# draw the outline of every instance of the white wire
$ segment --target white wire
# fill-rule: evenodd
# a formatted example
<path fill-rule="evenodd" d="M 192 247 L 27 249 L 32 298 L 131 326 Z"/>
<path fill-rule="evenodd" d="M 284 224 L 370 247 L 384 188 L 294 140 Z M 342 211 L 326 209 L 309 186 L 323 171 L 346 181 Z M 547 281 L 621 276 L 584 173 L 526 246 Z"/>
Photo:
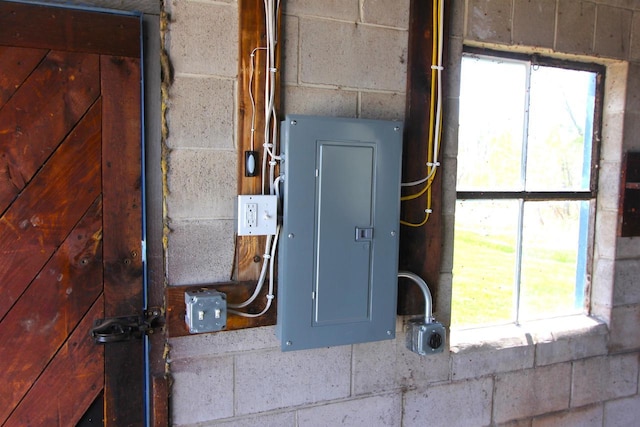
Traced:
<path fill-rule="evenodd" d="M 254 314 L 242 312 L 231 309 L 227 310 L 231 313 L 244 317 L 255 318 L 263 315 L 270 309 L 272 301 L 274 297 L 273 290 L 274 292 L 274 266 L 275 256 L 281 228 L 278 224 L 276 231 L 269 259 L 269 285 L 267 297 L 267 303 L 265 307 L 261 312 Z"/>
<path fill-rule="evenodd" d="M 443 0 L 438 0 L 439 4 L 438 27 L 438 55 L 436 65 L 431 66 L 436 70 L 437 80 L 436 86 L 437 92 L 435 120 L 433 156 L 433 161 L 427 164 L 428 170 L 427 176 L 418 180 L 400 184 L 403 188 L 422 184 L 430 180 L 435 175 L 437 168 L 441 165 L 438 161 L 439 149 L 441 136 L 440 135 L 442 108 L 442 74 L 443 68 L 442 64 L 443 58 L 443 35 L 444 7 Z"/>
<path fill-rule="evenodd" d="M 249 94 L 251 105 L 251 119 L 250 142 L 250 147 L 251 151 L 254 151 L 255 122 L 256 116 L 255 112 L 256 108 L 255 101 L 253 93 L 253 84 L 255 61 L 256 52 L 259 50 L 266 50 L 266 47 L 257 47 L 252 50 L 250 57 L 250 67 L 249 90 Z"/>

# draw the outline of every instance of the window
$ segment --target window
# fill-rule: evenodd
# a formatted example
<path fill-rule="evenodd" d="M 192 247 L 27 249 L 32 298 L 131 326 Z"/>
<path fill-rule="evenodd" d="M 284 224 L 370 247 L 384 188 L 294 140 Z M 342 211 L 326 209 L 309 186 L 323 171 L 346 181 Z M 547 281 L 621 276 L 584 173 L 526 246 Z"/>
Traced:
<path fill-rule="evenodd" d="M 597 65 L 569 63 L 532 56 L 496 56 L 483 51 L 466 51 L 462 59 L 456 212 L 455 222 L 452 321 L 454 328 L 525 321 L 583 312 L 591 257 L 591 240 L 596 192 L 596 164 L 601 92 L 604 70 Z"/>

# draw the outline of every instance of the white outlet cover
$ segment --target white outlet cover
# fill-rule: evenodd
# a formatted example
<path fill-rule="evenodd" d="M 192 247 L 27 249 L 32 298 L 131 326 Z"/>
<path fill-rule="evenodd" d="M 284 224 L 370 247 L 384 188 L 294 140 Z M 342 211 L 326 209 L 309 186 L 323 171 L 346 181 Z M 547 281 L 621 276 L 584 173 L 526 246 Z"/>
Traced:
<path fill-rule="evenodd" d="M 237 234 L 241 236 L 254 235 L 275 235 L 277 226 L 277 220 L 278 216 L 277 209 L 277 195 L 239 195 L 238 197 L 236 210 L 237 214 Z"/>

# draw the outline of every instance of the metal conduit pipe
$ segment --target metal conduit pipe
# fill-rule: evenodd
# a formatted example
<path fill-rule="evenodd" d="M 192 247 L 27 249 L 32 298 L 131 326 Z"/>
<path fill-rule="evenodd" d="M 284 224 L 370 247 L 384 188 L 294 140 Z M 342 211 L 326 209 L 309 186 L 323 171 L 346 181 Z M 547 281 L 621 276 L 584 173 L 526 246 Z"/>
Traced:
<path fill-rule="evenodd" d="M 432 316 L 432 306 L 433 306 L 431 293 L 427 284 L 421 277 L 414 273 L 406 271 L 398 271 L 398 278 L 406 278 L 411 280 L 419 286 L 423 293 L 425 300 L 425 322 L 430 323 L 434 320 Z"/>

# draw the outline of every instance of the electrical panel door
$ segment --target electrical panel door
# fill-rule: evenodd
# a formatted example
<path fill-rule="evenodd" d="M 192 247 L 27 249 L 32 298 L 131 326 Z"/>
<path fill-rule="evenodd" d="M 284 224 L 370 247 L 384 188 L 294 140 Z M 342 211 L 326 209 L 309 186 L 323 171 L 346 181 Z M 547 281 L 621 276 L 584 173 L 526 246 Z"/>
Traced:
<path fill-rule="evenodd" d="M 290 115 L 282 124 L 283 218 L 279 253 L 278 290 L 278 318 L 277 331 L 285 351 L 390 339 L 394 337 L 396 317 L 402 127 L 400 122 Z"/>

